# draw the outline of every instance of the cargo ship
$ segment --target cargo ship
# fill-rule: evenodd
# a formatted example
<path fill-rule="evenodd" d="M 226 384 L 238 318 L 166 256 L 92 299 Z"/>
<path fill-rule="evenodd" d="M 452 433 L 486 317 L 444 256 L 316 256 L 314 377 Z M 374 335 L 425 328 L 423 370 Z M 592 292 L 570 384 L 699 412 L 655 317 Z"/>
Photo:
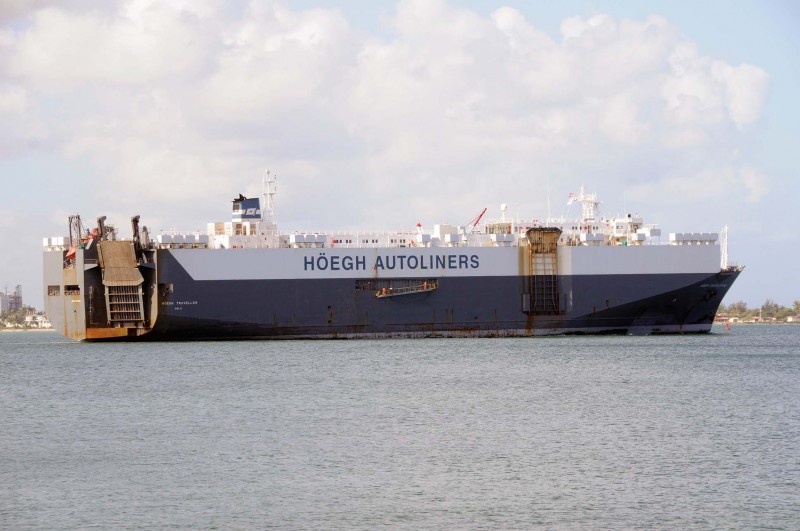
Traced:
<path fill-rule="evenodd" d="M 508 218 L 503 204 L 498 219 L 484 220 L 486 209 L 463 227 L 440 223 L 425 231 L 421 225 L 402 231 L 280 232 L 275 221 L 275 179 L 266 173 L 262 198 L 239 196 L 232 201 L 231 221 L 208 223 L 206 233 L 166 231 L 154 234 L 131 217 L 131 237 L 121 237 L 118 229 L 101 216 L 94 227 L 85 228 L 79 215 L 69 216 L 69 235 L 43 238 L 45 309 L 54 329 L 75 340 L 206 340 L 284 338 L 490 337 L 572 334 L 654 334 L 710 332 L 717 308 L 743 268 L 727 264 L 727 228 L 720 233 L 662 233 L 658 226 L 645 224 L 639 214 L 601 217 L 596 193 L 570 194 L 568 203 L 581 206 L 576 219 L 521 220 Z"/>

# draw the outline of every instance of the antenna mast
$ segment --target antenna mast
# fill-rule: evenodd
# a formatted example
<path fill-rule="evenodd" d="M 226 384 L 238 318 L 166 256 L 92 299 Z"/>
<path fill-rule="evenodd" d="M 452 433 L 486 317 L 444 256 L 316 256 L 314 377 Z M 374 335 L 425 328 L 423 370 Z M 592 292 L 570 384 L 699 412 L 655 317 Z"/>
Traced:
<path fill-rule="evenodd" d="M 724 270 L 728 269 L 729 265 L 728 252 L 728 226 L 724 225 L 721 231 L 721 269 Z"/>
<path fill-rule="evenodd" d="M 584 187 L 582 184 L 580 194 L 576 195 L 572 193 L 569 194 L 568 205 L 572 204 L 574 202 L 580 202 L 582 210 L 582 221 L 592 221 L 596 220 L 597 211 L 600 203 L 597 199 L 597 194 L 593 193 L 589 194 L 585 193 Z"/>
<path fill-rule="evenodd" d="M 274 197 L 277 190 L 275 184 L 277 177 L 271 174 L 270 170 L 266 170 L 262 181 L 263 189 L 262 193 L 264 202 L 264 206 L 262 209 L 262 222 L 263 222 L 273 229 L 277 227 L 274 208 Z"/>

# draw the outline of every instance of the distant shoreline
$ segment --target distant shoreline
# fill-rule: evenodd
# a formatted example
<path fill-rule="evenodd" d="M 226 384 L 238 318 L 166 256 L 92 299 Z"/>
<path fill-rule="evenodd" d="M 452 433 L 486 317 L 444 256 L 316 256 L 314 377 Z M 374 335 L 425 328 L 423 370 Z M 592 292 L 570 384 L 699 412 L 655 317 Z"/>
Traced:
<path fill-rule="evenodd" d="M 56 330 L 53 328 L 0 328 L 0 332 L 52 332 Z"/>

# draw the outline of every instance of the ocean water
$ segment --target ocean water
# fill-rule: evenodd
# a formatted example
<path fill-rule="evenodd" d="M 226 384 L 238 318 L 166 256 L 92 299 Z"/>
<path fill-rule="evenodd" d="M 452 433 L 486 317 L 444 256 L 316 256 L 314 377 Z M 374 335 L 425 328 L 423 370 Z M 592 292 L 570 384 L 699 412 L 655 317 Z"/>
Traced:
<path fill-rule="evenodd" d="M 800 527 L 800 325 L 740 326 L 701 336 L 562 337 L 547 338 L 200 342 L 141 344 L 83 344 L 65 340 L 51 332 L 0 333 L 0 529 L 232 528 L 237 529 L 623 529 L 796 529 Z"/>

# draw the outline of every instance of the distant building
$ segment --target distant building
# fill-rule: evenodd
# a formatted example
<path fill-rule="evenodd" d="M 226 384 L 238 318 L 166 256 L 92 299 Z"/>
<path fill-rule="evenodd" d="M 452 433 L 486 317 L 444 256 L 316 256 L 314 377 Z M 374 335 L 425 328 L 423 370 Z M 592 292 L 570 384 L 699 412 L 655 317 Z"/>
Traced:
<path fill-rule="evenodd" d="M 17 285 L 13 293 L 8 293 L 8 289 L 6 288 L 5 292 L 0 292 L 0 311 L 5 312 L 12 312 L 20 310 L 23 306 L 22 299 L 22 290 L 21 285 Z"/>
<path fill-rule="evenodd" d="M 728 313 L 717 313 L 715 317 L 715 322 L 720 323 L 729 321 L 734 318 Z"/>
<path fill-rule="evenodd" d="M 799 323 L 800 323 L 800 315 L 797 315 L 793 316 L 788 316 L 786 320 L 788 321 L 786 322 Z"/>
<path fill-rule="evenodd" d="M 22 292 L 21 285 L 17 285 L 13 293 L 9 295 L 6 291 L 5 297 L 6 295 L 8 307 L 6 311 L 13 312 L 20 310 L 23 306 L 22 301 Z"/>
<path fill-rule="evenodd" d="M 26 327 L 31 328 L 38 328 L 42 329 L 49 328 L 53 328 L 46 316 L 42 315 L 33 314 L 25 317 Z"/>

